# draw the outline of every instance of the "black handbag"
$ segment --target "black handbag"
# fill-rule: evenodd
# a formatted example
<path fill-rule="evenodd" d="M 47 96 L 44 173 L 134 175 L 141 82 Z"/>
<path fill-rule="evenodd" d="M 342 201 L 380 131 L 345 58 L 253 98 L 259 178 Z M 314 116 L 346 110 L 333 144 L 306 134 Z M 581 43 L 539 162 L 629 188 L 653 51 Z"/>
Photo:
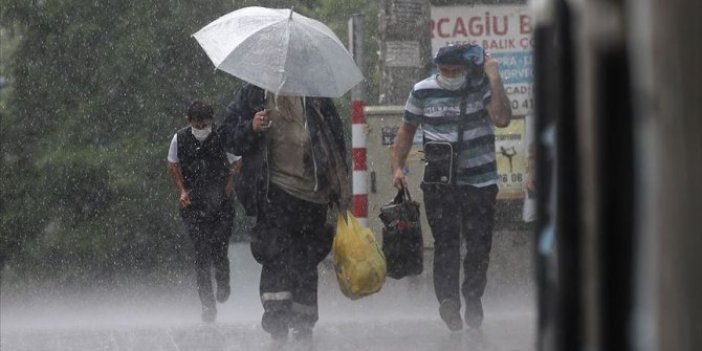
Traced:
<path fill-rule="evenodd" d="M 387 276 L 395 279 L 399 279 L 409 275 L 420 275 L 423 270 L 423 242 L 419 212 L 419 203 L 412 200 L 407 188 L 400 189 L 393 201 L 381 207 L 379 216 L 384 225 L 382 232 L 382 249 L 386 260 Z"/>

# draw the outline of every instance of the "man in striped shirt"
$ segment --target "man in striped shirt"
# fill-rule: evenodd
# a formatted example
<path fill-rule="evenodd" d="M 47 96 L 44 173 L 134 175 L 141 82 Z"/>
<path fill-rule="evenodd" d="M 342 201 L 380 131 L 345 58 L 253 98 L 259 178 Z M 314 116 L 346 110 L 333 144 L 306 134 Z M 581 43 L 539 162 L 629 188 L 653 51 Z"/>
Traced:
<path fill-rule="evenodd" d="M 451 331 L 461 330 L 464 324 L 460 314 L 461 292 L 465 300 L 464 320 L 469 327 L 478 328 L 484 319 L 481 298 L 485 289 L 494 220 L 498 178 L 495 155 L 495 127 L 506 127 L 510 122 L 511 110 L 498 69 L 498 62 L 477 45 L 463 45 L 442 47 L 434 58 L 438 73 L 414 85 L 406 104 L 404 118 L 394 142 L 392 157 L 394 173 L 393 185 L 398 188 L 407 187 L 404 171 L 406 161 L 417 127 L 422 126 L 424 150 L 427 163 L 422 184 L 426 212 L 434 240 L 434 264 L 433 269 L 435 293 L 440 304 L 439 314 Z M 466 244 L 467 254 L 463 260 L 464 280 L 459 291 L 460 251 L 461 239 Z"/>

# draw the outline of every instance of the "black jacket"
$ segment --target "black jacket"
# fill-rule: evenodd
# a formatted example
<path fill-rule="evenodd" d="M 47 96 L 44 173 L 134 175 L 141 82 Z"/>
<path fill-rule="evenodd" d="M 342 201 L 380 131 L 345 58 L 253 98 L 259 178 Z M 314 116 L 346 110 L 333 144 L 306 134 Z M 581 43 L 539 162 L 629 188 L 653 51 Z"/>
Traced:
<path fill-rule="evenodd" d="M 232 215 L 229 201 L 224 192 L 225 185 L 229 172 L 228 162 L 219 134 L 214 130 L 203 142 L 199 142 L 192 134 L 190 126 L 177 132 L 178 156 L 186 189 L 187 189 L 191 199 L 191 205 L 181 210 L 181 214 L 185 220 L 198 222 L 219 220 Z"/>
<path fill-rule="evenodd" d="M 264 89 L 248 84 L 240 89 L 235 99 L 228 107 L 224 122 L 220 128 L 220 132 L 226 151 L 242 156 L 242 165 L 241 172 L 235 177 L 235 186 L 237 195 L 248 216 L 255 216 L 257 212 L 257 203 L 266 196 L 269 180 L 267 157 L 267 151 L 266 132 L 256 133 L 252 128 L 252 121 L 254 114 L 265 106 L 265 98 Z M 329 155 L 319 146 L 322 138 L 319 117 L 315 110 L 319 110 L 324 117 L 332 136 L 333 142 L 344 160 L 348 159 L 343 130 L 343 125 L 331 98 L 315 97 L 307 97 L 305 106 L 307 125 L 312 144 L 312 152 L 318 166 L 315 176 L 321 184 L 325 184 L 328 173 Z M 330 201 L 334 201 L 337 194 L 333 194 L 333 188 Z M 347 172 L 349 167 L 345 164 Z"/>

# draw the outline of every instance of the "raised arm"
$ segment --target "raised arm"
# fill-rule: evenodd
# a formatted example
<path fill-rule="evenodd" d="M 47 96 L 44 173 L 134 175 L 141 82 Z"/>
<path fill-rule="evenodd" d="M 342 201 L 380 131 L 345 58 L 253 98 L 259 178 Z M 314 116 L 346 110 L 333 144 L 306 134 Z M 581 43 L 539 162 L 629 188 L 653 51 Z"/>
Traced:
<path fill-rule="evenodd" d="M 226 151 L 237 155 L 244 156 L 252 152 L 256 149 L 263 134 L 253 129 L 253 120 L 258 108 L 251 105 L 256 101 L 263 102 L 263 90 L 251 85 L 247 85 L 240 90 L 232 103 L 228 106 L 224 121 L 220 129 L 224 145 Z"/>
<path fill-rule="evenodd" d="M 504 87 L 498 68 L 499 63 L 492 57 L 487 54 L 485 64 L 485 72 L 488 78 L 491 95 L 490 101 L 486 107 L 492 121 L 496 127 L 503 128 L 508 126 L 512 117 L 512 113 L 509 100 L 506 94 Z"/>

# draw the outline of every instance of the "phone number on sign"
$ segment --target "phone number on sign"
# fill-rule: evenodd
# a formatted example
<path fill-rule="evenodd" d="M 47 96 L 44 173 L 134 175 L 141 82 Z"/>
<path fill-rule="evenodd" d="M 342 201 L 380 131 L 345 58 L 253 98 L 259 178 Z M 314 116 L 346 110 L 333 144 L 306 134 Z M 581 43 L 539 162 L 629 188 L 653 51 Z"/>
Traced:
<path fill-rule="evenodd" d="M 534 99 L 532 98 L 527 98 L 523 99 L 511 99 L 510 101 L 510 105 L 513 111 L 518 110 L 526 110 L 530 111 L 533 110 L 534 106 Z"/>
<path fill-rule="evenodd" d="M 499 176 L 501 183 L 505 184 L 518 183 L 522 183 L 524 178 L 523 174 L 521 173 L 513 173 L 509 174 L 500 174 Z"/>

